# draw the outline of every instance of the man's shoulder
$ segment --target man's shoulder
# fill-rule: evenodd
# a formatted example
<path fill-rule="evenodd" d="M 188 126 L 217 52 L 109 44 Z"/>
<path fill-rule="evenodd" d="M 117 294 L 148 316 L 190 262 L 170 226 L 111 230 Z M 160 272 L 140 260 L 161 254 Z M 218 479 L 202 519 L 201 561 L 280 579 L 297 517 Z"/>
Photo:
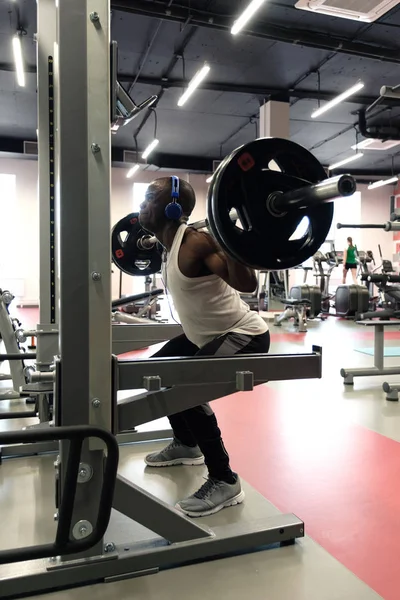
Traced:
<path fill-rule="evenodd" d="M 185 245 L 188 251 L 199 256 L 206 256 L 211 253 L 215 250 L 215 243 L 212 237 L 209 233 L 189 228 L 185 237 Z"/>

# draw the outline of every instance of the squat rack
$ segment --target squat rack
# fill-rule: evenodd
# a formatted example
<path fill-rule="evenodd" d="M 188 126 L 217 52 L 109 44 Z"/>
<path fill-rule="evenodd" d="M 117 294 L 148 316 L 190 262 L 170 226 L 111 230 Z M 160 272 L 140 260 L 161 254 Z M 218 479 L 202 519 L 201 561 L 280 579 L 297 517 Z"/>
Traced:
<path fill-rule="evenodd" d="M 59 335 L 49 337 L 48 356 L 54 346 L 55 370 L 45 358 L 42 382 L 54 385 L 55 428 L 0 435 L 0 445 L 19 442 L 59 440 L 60 453 L 55 465 L 58 517 L 57 550 L 60 555 L 48 562 L 52 551 L 41 547 L 0 552 L 0 598 L 154 572 L 161 568 L 234 552 L 238 553 L 277 543 L 289 543 L 304 535 L 304 522 L 292 514 L 216 527 L 212 530 L 184 516 L 176 510 L 131 482 L 114 473 L 114 481 L 110 480 L 110 465 L 116 459 L 112 436 L 142 423 L 239 391 L 251 390 L 253 386 L 273 380 L 321 377 L 321 350 L 315 347 L 309 355 L 248 355 L 229 358 L 156 359 L 122 362 L 112 356 L 110 241 L 110 113 L 110 1 L 104 0 L 38 0 L 38 50 L 39 94 L 44 94 L 49 74 L 53 69 L 54 139 L 49 130 L 49 149 L 54 151 L 54 164 L 46 152 L 45 131 L 39 130 L 39 160 L 48 162 L 51 185 L 40 193 L 54 194 L 55 208 L 54 230 L 41 231 L 41 244 L 55 244 L 55 280 L 50 282 L 46 298 L 41 298 L 41 325 L 46 332 L 58 323 Z M 118 545 L 118 533 L 110 533 L 115 543 L 105 549 L 102 538 L 107 526 L 103 515 L 111 510 L 111 505 L 98 506 L 106 488 L 114 489 L 112 507 L 157 535 L 145 543 L 134 535 L 130 544 Z M 118 389 L 146 389 L 144 393 L 117 403 Z M 9 563 L 41 558 L 15 570 Z M 53 308 L 51 304 L 53 283 L 60 303 Z M 84 440 L 80 454 L 72 441 L 77 438 Z M 69 486 L 75 477 L 76 484 L 72 495 Z M 52 264 L 41 264 L 41 272 Z M 102 530 L 95 524 L 103 522 Z"/>

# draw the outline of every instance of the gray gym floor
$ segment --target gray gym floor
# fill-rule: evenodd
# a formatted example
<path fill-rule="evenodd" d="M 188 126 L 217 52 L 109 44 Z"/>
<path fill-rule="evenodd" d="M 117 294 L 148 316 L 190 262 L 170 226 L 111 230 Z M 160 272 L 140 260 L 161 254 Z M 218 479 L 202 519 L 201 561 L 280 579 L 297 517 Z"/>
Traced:
<path fill-rule="evenodd" d="M 308 537 L 291 547 L 281 548 L 179 568 L 139 578 L 48 594 L 38 597 L 59 600 L 71 600 L 98 597 L 98 598 L 143 599 L 162 597 L 169 600 L 186 597 L 196 600 L 221 598 L 240 599 L 246 596 L 259 599 L 336 600 L 347 598 L 366 600 L 380 598 L 376 594 Z M 55 529 L 52 517 L 54 510 L 53 457 L 46 456 L 6 460 L 0 468 L 2 530 L 0 540 L 0 549 L 51 541 Z M 164 500 L 174 503 L 200 485 L 205 472 L 203 467 L 179 467 L 148 472 L 144 467 L 143 458 L 146 452 L 161 447 L 160 442 L 122 449 L 120 472 Z M 262 515 L 272 516 L 278 513 L 277 509 L 253 489 L 245 483 L 246 501 L 242 506 L 229 509 L 204 520 L 210 526 L 240 520 L 250 520 Z M 125 540 L 129 541 L 129 522 L 115 512 L 110 528 L 124 531 Z M 18 570 L 20 566 L 0 567 L 0 579 L 8 572 Z"/>
<path fill-rule="evenodd" d="M 38 596 L 52 600 L 72 600 L 92 597 L 129 599 L 133 597 L 142 600 L 161 597 L 167 599 L 189 597 L 194 600 L 225 598 L 234 600 L 245 597 L 257 599 L 289 600 L 368 600 L 381 597 L 310 538 L 306 537 L 290 547 L 275 549 L 183 567 L 129 580 L 80 588 Z M 271 351 L 289 353 L 310 351 L 312 344 L 322 344 L 324 353 L 324 377 L 320 380 L 270 383 L 269 387 L 296 399 L 301 407 L 313 416 L 313 402 L 321 402 L 326 411 L 324 422 L 315 425 L 328 432 L 333 413 L 336 419 L 346 419 L 398 441 L 400 437 L 400 404 L 385 402 L 381 388 L 382 378 L 356 379 L 354 388 L 344 388 L 339 372 L 341 367 L 372 365 L 372 358 L 354 351 L 354 347 L 373 346 L 373 341 L 359 336 L 363 330 L 352 323 L 331 319 L 325 323 L 311 322 L 308 334 L 300 335 L 289 325 L 276 330 Z M 53 456 L 6 459 L 0 467 L 0 507 L 2 522 L 0 549 L 41 542 L 51 541 L 54 530 L 53 514 L 54 510 Z M 152 470 L 146 469 L 143 460 L 145 453 L 163 446 L 161 442 L 154 442 L 121 447 L 120 473 L 171 504 L 190 493 L 202 484 L 205 471 L 203 467 L 180 467 Z M 245 483 L 246 502 L 238 507 L 230 508 L 203 521 L 210 525 L 253 519 L 261 516 L 278 514 L 278 510 L 251 486 Z M 113 514 L 110 530 L 124 531 L 126 542 L 131 539 L 130 526 L 122 515 Z M 0 421 L 0 429 L 21 427 L 20 421 Z M 0 580 L 8 572 L 18 570 L 20 566 L 2 566 L 0 570 Z M 398 358 L 385 359 L 387 365 L 398 364 Z M 121 538 L 114 540 L 111 532 L 106 541 L 123 542 Z M 12 406 L 20 409 L 24 404 L 13 401 Z M 0 405 L 0 411 L 8 408 L 8 401 Z M 400 341 L 393 340 L 388 345 L 400 345 Z M 153 426 L 160 429 L 160 422 Z"/>

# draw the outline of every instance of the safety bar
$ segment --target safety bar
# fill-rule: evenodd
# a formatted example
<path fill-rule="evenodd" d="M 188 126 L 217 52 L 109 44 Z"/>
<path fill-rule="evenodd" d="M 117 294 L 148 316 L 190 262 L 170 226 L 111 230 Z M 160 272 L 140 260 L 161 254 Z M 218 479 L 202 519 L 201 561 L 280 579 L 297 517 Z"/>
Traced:
<path fill-rule="evenodd" d="M 22 352 L 20 353 L 12 353 L 0 354 L 0 362 L 4 361 L 27 360 L 35 360 L 36 358 L 36 354 L 34 353 L 26 353 Z"/>
<path fill-rule="evenodd" d="M 121 298 L 112 302 L 112 310 L 117 308 L 131 303 L 154 298 L 155 297 L 164 294 L 164 289 L 157 289 L 151 291 L 138 294 Z"/>
<path fill-rule="evenodd" d="M 0 433 L 0 446 L 29 443 L 68 440 L 70 443 L 65 474 L 64 488 L 59 509 L 59 517 L 55 542 L 50 544 L 36 545 L 25 548 L 19 548 L 0 551 L 0 564 L 12 563 L 73 554 L 85 551 L 99 543 L 105 535 L 110 519 L 119 458 L 119 448 L 115 437 L 108 431 L 93 426 L 75 426 L 71 427 L 51 427 L 45 430 L 30 430 Z M 82 448 L 84 440 L 90 438 L 96 438 L 103 441 L 107 450 L 103 478 L 103 483 L 100 498 L 98 515 L 91 534 L 86 538 L 79 540 L 71 540 L 70 535 Z"/>
<path fill-rule="evenodd" d="M 27 411 L 29 410 L 25 411 L 9 411 L 0 413 L 0 420 L 16 419 L 25 418 L 36 418 L 37 414 L 36 410 Z"/>
<path fill-rule="evenodd" d="M 389 309 L 387 310 L 375 311 L 371 311 L 363 313 L 357 314 L 357 321 L 362 321 L 377 318 L 381 320 L 385 320 L 393 318 L 400 318 L 400 311 L 397 311 Z"/>
<path fill-rule="evenodd" d="M 120 390 L 149 389 L 158 384 L 164 388 L 195 385 L 230 384 L 237 381 L 237 372 L 252 371 L 254 386 L 269 381 L 296 379 L 321 378 L 322 374 L 322 348 L 313 345 L 311 354 L 284 354 L 280 355 L 266 354 L 239 354 L 232 356 L 214 356 L 163 358 L 159 357 L 132 361 L 118 360 L 118 386 Z"/>
<path fill-rule="evenodd" d="M 400 275 L 382 274 L 375 274 L 363 273 L 361 276 L 361 280 L 364 281 L 372 282 L 377 283 L 400 283 Z"/>

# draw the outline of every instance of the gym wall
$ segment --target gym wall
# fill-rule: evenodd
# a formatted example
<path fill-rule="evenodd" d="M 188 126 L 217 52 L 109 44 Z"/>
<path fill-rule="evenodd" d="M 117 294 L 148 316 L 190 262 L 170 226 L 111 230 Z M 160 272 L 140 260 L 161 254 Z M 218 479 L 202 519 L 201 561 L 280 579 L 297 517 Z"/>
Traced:
<path fill-rule="evenodd" d="M 39 218 L 37 188 L 38 165 L 37 160 L 0 158 L 0 174 L 16 175 L 15 201 L 0 187 L 0 287 L 9 288 L 16 296 L 19 303 L 37 305 L 39 297 Z M 132 179 L 126 179 L 127 170 L 122 168 L 112 168 L 111 224 L 113 224 L 133 210 L 133 182 L 149 183 L 155 178 L 177 174 L 175 172 L 161 171 L 142 172 Z M 206 211 L 206 196 L 208 187 L 205 175 L 181 173 L 180 176 L 193 184 L 197 197 L 197 204 L 192 220 L 204 218 Z M 133 278 L 123 275 L 123 294 L 130 294 L 142 291 L 144 286 L 142 278 Z M 112 298 L 118 297 L 119 285 L 119 270 L 115 268 L 112 280 Z M 10 236 L 5 235 L 6 231 L 10 231 Z"/>
<path fill-rule="evenodd" d="M 7 159 L 0 158 L 0 174 L 16 174 L 15 211 L 10 206 L 10 200 L 0 188 L 0 230 L 2 234 L 0 241 L 0 287 L 10 288 L 22 304 L 37 304 L 39 296 L 39 223 L 37 189 L 37 172 L 38 164 L 36 160 Z M 386 222 L 389 218 L 391 189 L 387 187 L 369 191 L 365 185 L 360 185 L 362 204 L 349 207 L 347 198 L 337 204 L 335 222 Z M 175 174 L 167 171 L 144 171 L 131 180 L 126 178 L 126 168 L 112 168 L 112 179 L 111 223 L 115 223 L 133 209 L 133 182 L 149 183 L 155 178 Z M 378 230 L 336 231 L 337 249 L 342 250 L 343 239 L 352 234 L 359 249 L 372 250 L 378 262 L 378 243 L 382 246 L 383 257 L 391 259 L 393 254 L 393 235 Z M 197 204 L 192 220 L 204 218 L 206 214 L 206 199 L 208 187 L 205 174 L 179 174 L 193 185 L 197 196 Z M 123 275 L 123 294 L 129 294 L 142 291 L 144 280 Z M 119 289 L 119 271 L 115 268 L 112 280 L 112 295 L 116 299 Z M 13 227 L 10 237 L 3 235 Z"/>

